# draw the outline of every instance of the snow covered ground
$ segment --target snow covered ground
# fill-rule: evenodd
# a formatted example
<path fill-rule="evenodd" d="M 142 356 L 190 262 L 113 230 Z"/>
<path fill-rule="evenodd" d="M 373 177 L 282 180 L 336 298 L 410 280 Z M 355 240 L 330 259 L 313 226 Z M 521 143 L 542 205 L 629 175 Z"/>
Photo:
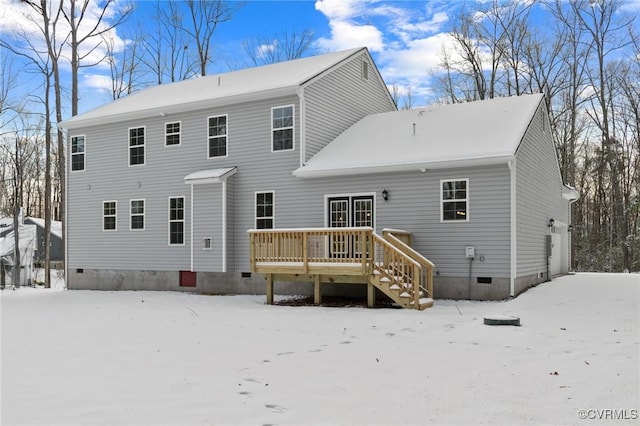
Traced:
<path fill-rule="evenodd" d="M 640 274 L 580 274 L 559 278 L 539 286 L 508 302 L 478 302 L 438 300 L 433 308 L 423 311 L 382 309 L 266 306 L 264 296 L 208 296 L 166 292 L 123 292 L 67 291 L 26 288 L 1 293 L 1 420 L 3 425 L 269 425 L 568 424 L 637 424 L 640 406 Z M 522 327 L 483 325 L 483 316 L 492 314 L 520 316 Z"/>

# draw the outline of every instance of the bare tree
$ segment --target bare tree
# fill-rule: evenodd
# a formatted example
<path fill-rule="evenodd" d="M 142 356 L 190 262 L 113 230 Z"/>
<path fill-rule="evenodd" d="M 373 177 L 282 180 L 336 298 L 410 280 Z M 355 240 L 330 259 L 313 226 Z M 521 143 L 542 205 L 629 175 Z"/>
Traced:
<path fill-rule="evenodd" d="M 313 40 L 313 31 L 309 30 L 286 30 L 271 37 L 259 37 L 249 40 L 243 41 L 243 47 L 246 55 L 254 66 L 269 64 L 301 58 L 310 48 Z"/>
<path fill-rule="evenodd" d="M 211 42 L 218 25 L 231 19 L 233 9 L 228 3 L 222 0 L 185 0 L 190 20 L 191 26 L 185 27 L 185 31 L 196 44 L 201 76 L 205 76 L 207 66 L 211 61 Z"/>

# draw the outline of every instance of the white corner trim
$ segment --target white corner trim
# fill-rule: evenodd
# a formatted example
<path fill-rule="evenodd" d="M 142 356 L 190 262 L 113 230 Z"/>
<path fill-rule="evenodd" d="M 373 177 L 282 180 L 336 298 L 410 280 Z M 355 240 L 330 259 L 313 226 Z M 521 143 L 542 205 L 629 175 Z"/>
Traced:
<path fill-rule="evenodd" d="M 222 239 L 222 272 L 227 272 L 227 183 L 225 179 L 222 183 Z"/>
<path fill-rule="evenodd" d="M 508 165 L 510 173 L 510 296 L 515 297 L 515 284 L 517 264 L 517 242 L 516 238 L 517 234 L 516 217 L 516 159 L 514 158 L 508 161 Z"/>

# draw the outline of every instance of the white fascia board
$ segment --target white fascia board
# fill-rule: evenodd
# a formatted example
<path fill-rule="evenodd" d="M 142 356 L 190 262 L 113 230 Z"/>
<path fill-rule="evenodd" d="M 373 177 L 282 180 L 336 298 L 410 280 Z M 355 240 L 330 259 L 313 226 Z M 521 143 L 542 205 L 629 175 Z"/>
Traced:
<path fill-rule="evenodd" d="M 231 168 L 204 170 L 192 173 L 184 178 L 185 184 L 189 184 L 193 185 L 211 183 L 218 183 L 225 182 L 230 176 L 234 175 L 237 171 L 237 167 L 231 167 Z"/>
<path fill-rule="evenodd" d="M 74 129 L 133 120 L 137 120 L 155 117 L 169 117 L 173 114 L 181 113 L 234 104 L 245 102 L 251 102 L 276 97 L 295 95 L 299 85 L 289 86 L 242 94 L 237 94 L 224 97 L 210 99 L 192 102 L 187 102 L 170 105 L 120 113 L 86 118 L 82 118 L 82 114 L 60 122 L 56 126 L 70 130 Z"/>
<path fill-rule="evenodd" d="M 322 169 L 315 169 L 305 170 L 304 166 L 292 172 L 294 176 L 304 178 L 314 178 L 355 175 L 398 172 L 418 171 L 425 172 L 429 170 L 453 168 L 458 168 L 482 166 L 506 164 L 515 157 L 511 154 L 507 154 L 488 157 L 460 159 L 427 162 L 365 166 L 358 166 L 346 168 Z"/>

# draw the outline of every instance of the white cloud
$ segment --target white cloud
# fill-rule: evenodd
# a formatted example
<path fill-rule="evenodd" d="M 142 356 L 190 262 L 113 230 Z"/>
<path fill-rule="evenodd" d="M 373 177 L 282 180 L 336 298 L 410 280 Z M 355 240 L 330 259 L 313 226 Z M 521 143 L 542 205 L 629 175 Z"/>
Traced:
<path fill-rule="evenodd" d="M 0 37 L 6 41 L 13 42 L 16 49 L 26 48 L 25 39 L 34 47 L 45 52 L 46 48 L 42 31 L 42 18 L 37 11 L 23 2 L 18 2 L 14 0 L 0 0 Z M 96 27 L 102 13 L 104 4 L 98 0 L 90 0 L 90 1 L 78 31 L 78 40 L 82 38 Z M 99 37 L 94 37 L 81 45 L 80 56 L 85 58 L 85 63 L 97 63 L 103 59 L 105 50 Z M 111 19 L 120 12 L 120 7 L 127 7 L 114 1 L 108 8 L 98 28 L 104 28 L 108 26 Z M 70 26 L 61 15 L 57 23 L 56 33 L 59 38 L 55 41 L 60 45 L 64 42 L 64 38 L 70 33 Z M 105 35 L 112 40 L 117 49 L 124 46 L 124 41 L 120 38 L 115 30 L 112 30 Z M 50 17 L 54 15 L 61 0 L 47 2 Z M 69 58 L 70 53 L 67 45 L 62 53 L 64 57 Z"/>
<path fill-rule="evenodd" d="M 316 9 L 325 15 L 329 22 L 330 35 L 316 41 L 320 51 L 333 51 L 356 47 L 365 46 L 371 51 L 387 84 L 395 84 L 402 89 L 411 88 L 413 95 L 426 96 L 430 91 L 428 86 L 431 73 L 437 71 L 443 44 L 451 44 L 451 38 L 445 31 L 445 27 L 449 21 L 449 10 L 460 6 L 447 1 L 413 2 L 399 2 L 376 0 L 318 0 L 315 4 Z"/>
<path fill-rule="evenodd" d="M 330 23 L 331 38 L 322 38 L 318 39 L 317 44 L 321 51 L 337 51 L 351 48 L 367 46 L 371 51 L 379 51 L 383 49 L 384 45 L 383 43 L 382 32 L 372 25 L 359 25 L 346 21 L 337 20 Z"/>

